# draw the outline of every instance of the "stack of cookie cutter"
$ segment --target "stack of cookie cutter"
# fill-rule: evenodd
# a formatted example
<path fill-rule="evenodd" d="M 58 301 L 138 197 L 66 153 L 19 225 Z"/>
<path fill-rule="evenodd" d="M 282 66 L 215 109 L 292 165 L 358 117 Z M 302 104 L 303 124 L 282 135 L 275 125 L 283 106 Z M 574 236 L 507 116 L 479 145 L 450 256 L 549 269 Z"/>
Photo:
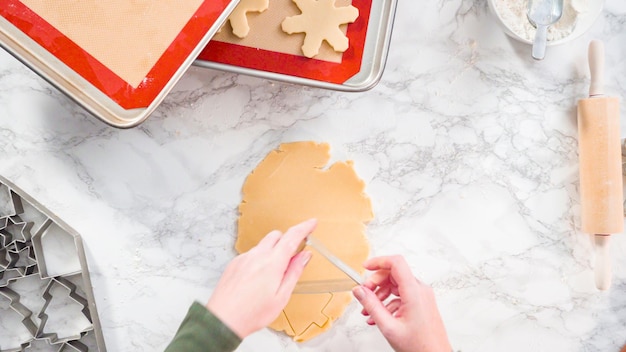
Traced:
<path fill-rule="evenodd" d="M 106 351 L 97 312 L 82 242 L 78 233 L 17 187 L 0 176 L 0 352 L 42 351 L 70 352 Z"/>

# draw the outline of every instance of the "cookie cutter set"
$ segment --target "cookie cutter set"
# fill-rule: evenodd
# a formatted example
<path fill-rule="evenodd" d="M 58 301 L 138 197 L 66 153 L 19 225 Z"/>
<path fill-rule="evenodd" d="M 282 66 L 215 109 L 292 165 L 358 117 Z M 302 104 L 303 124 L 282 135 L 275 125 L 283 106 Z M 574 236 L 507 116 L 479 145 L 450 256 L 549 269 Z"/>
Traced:
<path fill-rule="evenodd" d="M 21 190 L 0 175 L 0 352 L 45 351 L 68 352 L 106 351 L 97 312 L 82 242 L 78 233 Z"/>
<path fill-rule="evenodd" d="M 135 127 L 145 120 L 158 106 L 180 78 L 191 65 L 250 75 L 273 80 L 342 91 L 362 91 L 372 88 L 380 80 L 386 61 L 397 0 L 366 0 L 371 2 L 365 43 L 356 74 L 344 82 L 333 83 L 233 65 L 227 65 L 202 59 L 202 53 L 211 47 L 209 41 L 224 23 L 237 4 L 239 0 L 210 0 L 200 1 L 199 8 L 193 15 L 138 86 L 129 83 L 94 54 L 75 41 L 65 30 L 63 26 L 72 26 L 80 16 L 55 22 L 51 20 L 61 13 L 61 18 L 69 5 L 73 12 L 73 3 L 69 0 L 46 2 L 47 10 L 54 12 L 51 17 L 46 17 L 27 0 L 4 0 L 0 6 L 0 46 L 96 117 L 113 127 L 122 128 Z M 94 12 L 107 5 L 106 11 L 136 4 L 113 0 L 106 0 L 84 8 Z M 138 28 L 152 34 L 154 26 L 167 22 L 169 18 L 160 18 L 150 23 L 140 23 Z M 97 28 L 93 41 L 107 28 L 100 28 L 98 23 L 88 23 L 87 29 Z M 112 22 L 125 24 L 124 13 L 120 13 Z M 111 42 L 100 39 L 109 49 L 109 53 L 116 50 Z"/>

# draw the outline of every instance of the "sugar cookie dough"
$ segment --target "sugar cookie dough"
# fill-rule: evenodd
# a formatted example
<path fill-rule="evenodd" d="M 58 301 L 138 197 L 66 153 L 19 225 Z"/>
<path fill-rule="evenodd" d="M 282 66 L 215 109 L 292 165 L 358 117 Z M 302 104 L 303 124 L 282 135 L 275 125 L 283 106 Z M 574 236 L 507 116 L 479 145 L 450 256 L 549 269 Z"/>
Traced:
<path fill-rule="evenodd" d="M 293 0 L 301 11 L 300 15 L 288 17 L 282 22 L 282 30 L 289 34 L 296 33 L 306 33 L 302 50 L 305 56 L 311 58 L 318 54 L 320 47 L 325 39 L 336 52 L 343 52 L 349 48 L 349 40 L 345 34 L 341 31 L 340 26 L 344 24 L 352 23 L 357 19 L 359 12 L 357 8 L 351 5 L 342 7 L 334 7 L 335 0 Z"/>
<path fill-rule="evenodd" d="M 365 185 L 356 174 L 351 161 L 334 163 L 326 169 L 330 157 L 328 144 L 319 144 L 312 142 L 283 143 L 266 157 L 247 178 L 243 186 L 243 199 L 239 207 L 238 235 L 235 247 L 239 253 L 245 252 L 254 246 L 270 231 L 276 229 L 284 232 L 293 225 L 310 218 L 318 218 L 318 225 L 313 235 L 354 269 L 363 272 L 361 264 L 369 256 L 369 246 L 365 233 L 365 224 L 373 218 L 371 203 L 364 191 Z M 314 294 L 294 294 L 280 316 L 269 326 L 278 331 L 283 331 L 299 342 L 308 340 L 327 330 L 344 311 L 351 300 L 351 292 Z M 347 278 L 344 274 L 313 250 L 313 256 L 301 277 L 301 281 L 337 279 Z"/>
<path fill-rule="evenodd" d="M 269 0 L 241 0 L 239 4 L 237 5 L 228 18 L 228 20 L 232 28 L 233 34 L 240 38 L 243 38 L 247 36 L 250 30 L 247 17 L 247 12 L 263 12 L 268 8 L 269 4 Z"/>

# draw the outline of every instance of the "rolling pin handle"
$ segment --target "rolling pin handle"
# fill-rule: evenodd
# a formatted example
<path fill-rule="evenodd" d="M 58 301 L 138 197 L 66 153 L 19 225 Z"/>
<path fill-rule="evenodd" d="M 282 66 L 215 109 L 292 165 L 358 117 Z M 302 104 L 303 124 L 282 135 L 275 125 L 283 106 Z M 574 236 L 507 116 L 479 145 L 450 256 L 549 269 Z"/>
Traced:
<path fill-rule="evenodd" d="M 610 244 L 610 235 L 596 234 L 594 236 L 595 258 L 596 261 L 595 266 L 595 279 L 596 287 L 600 290 L 607 290 L 611 285 L 611 280 L 612 276 L 611 267 Z"/>
<path fill-rule="evenodd" d="M 591 80 L 589 90 L 589 97 L 604 95 L 604 64 L 605 60 L 604 55 L 604 45 L 602 41 L 596 40 L 592 40 L 589 45 L 588 52 L 588 58 Z"/>

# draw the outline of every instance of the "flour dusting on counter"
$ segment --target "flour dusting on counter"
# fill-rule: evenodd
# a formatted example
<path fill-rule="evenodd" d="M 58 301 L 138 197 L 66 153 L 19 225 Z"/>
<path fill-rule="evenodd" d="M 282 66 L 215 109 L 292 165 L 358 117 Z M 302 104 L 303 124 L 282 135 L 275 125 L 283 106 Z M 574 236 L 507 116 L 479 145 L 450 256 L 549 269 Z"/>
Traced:
<path fill-rule="evenodd" d="M 536 29 L 529 21 L 527 17 L 528 1 L 510 0 L 494 0 L 497 10 L 501 15 L 502 20 L 507 27 L 515 34 L 524 39 L 531 41 L 534 39 Z M 549 27 L 547 37 L 548 41 L 555 41 L 569 36 L 575 29 L 580 16 L 584 16 L 589 7 L 589 0 L 564 0 L 563 5 L 563 14 L 560 20 L 555 24 Z"/>

